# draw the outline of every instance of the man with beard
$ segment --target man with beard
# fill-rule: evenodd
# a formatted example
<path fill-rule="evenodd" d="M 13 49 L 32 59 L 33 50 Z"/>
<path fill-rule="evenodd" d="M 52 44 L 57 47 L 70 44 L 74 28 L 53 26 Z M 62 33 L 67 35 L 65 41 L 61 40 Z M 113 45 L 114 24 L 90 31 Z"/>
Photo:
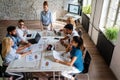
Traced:
<path fill-rule="evenodd" d="M 9 26 L 7 29 L 7 33 L 6 37 L 9 37 L 13 40 L 14 44 L 12 47 L 15 49 L 22 49 L 26 48 L 30 46 L 30 43 L 28 43 L 20 39 L 17 35 L 16 31 L 16 27 L 14 26 Z M 24 45 L 20 47 L 19 46 L 20 44 Z"/>

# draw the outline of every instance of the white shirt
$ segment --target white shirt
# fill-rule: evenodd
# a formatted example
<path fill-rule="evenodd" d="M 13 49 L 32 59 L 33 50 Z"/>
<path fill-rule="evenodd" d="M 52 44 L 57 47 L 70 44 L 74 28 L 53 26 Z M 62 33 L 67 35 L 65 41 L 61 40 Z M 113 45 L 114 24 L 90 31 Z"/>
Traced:
<path fill-rule="evenodd" d="M 72 40 L 74 36 L 79 36 L 78 32 L 75 30 L 73 30 L 71 34 L 68 34 L 68 37 L 70 38 L 70 42 Z"/>
<path fill-rule="evenodd" d="M 21 40 L 26 41 L 26 37 L 24 35 L 24 30 L 23 30 L 19 28 L 16 29 L 17 35 Z"/>
<path fill-rule="evenodd" d="M 11 48 L 9 53 L 8 51 L 8 53 L 5 57 L 3 64 L 5 65 L 9 65 L 9 63 L 17 59 L 20 59 L 21 57 L 21 55 L 17 53 L 16 54 L 16 49 L 12 48 Z"/>

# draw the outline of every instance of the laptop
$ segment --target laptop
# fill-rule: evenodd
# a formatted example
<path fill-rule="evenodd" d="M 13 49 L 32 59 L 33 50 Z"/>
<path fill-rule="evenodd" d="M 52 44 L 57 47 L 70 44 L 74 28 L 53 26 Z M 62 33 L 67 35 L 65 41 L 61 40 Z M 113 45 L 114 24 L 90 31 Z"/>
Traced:
<path fill-rule="evenodd" d="M 38 43 L 41 37 L 39 33 L 33 33 L 35 34 L 30 34 L 26 35 L 28 36 L 28 40 L 27 38 L 28 42 L 30 42 L 31 44 L 35 44 Z"/>

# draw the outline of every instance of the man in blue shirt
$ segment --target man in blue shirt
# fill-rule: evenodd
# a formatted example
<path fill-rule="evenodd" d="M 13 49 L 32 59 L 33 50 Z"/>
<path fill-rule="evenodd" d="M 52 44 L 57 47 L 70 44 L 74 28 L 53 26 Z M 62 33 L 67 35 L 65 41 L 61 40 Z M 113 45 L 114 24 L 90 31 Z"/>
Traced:
<path fill-rule="evenodd" d="M 18 49 L 18 46 L 21 40 L 16 34 L 16 27 L 13 26 L 9 26 L 7 29 L 7 33 L 8 32 L 6 36 L 7 37 L 9 37 L 13 40 L 14 44 L 12 47 L 15 49 Z"/>
<path fill-rule="evenodd" d="M 25 44 L 25 46 L 21 47 L 19 47 L 19 49 L 23 49 L 30 46 L 30 43 L 28 43 L 20 39 L 17 35 L 16 31 L 16 27 L 14 26 L 10 26 L 7 28 L 7 32 L 8 32 L 6 36 L 7 37 L 9 37 L 13 40 L 14 44 L 12 47 L 12 48 L 17 49 L 18 49 L 19 44 L 22 43 L 20 44 Z"/>
<path fill-rule="evenodd" d="M 51 13 L 48 9 L 48 2 L 46 1 L 44 1 L 43 5 L 43 9 L 45 9 L 41 12 L 40 16 L 40 20 L 42 25 L 42 31 L 43 29 L 52 30 L 52 17 Z"/>

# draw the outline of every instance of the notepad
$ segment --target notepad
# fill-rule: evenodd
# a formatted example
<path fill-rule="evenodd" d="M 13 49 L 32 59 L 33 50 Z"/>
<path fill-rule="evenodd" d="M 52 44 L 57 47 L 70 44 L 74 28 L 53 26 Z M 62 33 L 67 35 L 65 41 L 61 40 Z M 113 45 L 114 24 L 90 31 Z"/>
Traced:
<path fill-rule="evenodd" d="M 62 52 L 64 51 L 59 52 L 54 50 L 53 53 L 53 57 L 56 59 L 63 61 L 70 61 L 70 58 L 68 56 L 70 55 L 67 53 Z M 64 56 L 61 54 L 66 54 Z"/>

